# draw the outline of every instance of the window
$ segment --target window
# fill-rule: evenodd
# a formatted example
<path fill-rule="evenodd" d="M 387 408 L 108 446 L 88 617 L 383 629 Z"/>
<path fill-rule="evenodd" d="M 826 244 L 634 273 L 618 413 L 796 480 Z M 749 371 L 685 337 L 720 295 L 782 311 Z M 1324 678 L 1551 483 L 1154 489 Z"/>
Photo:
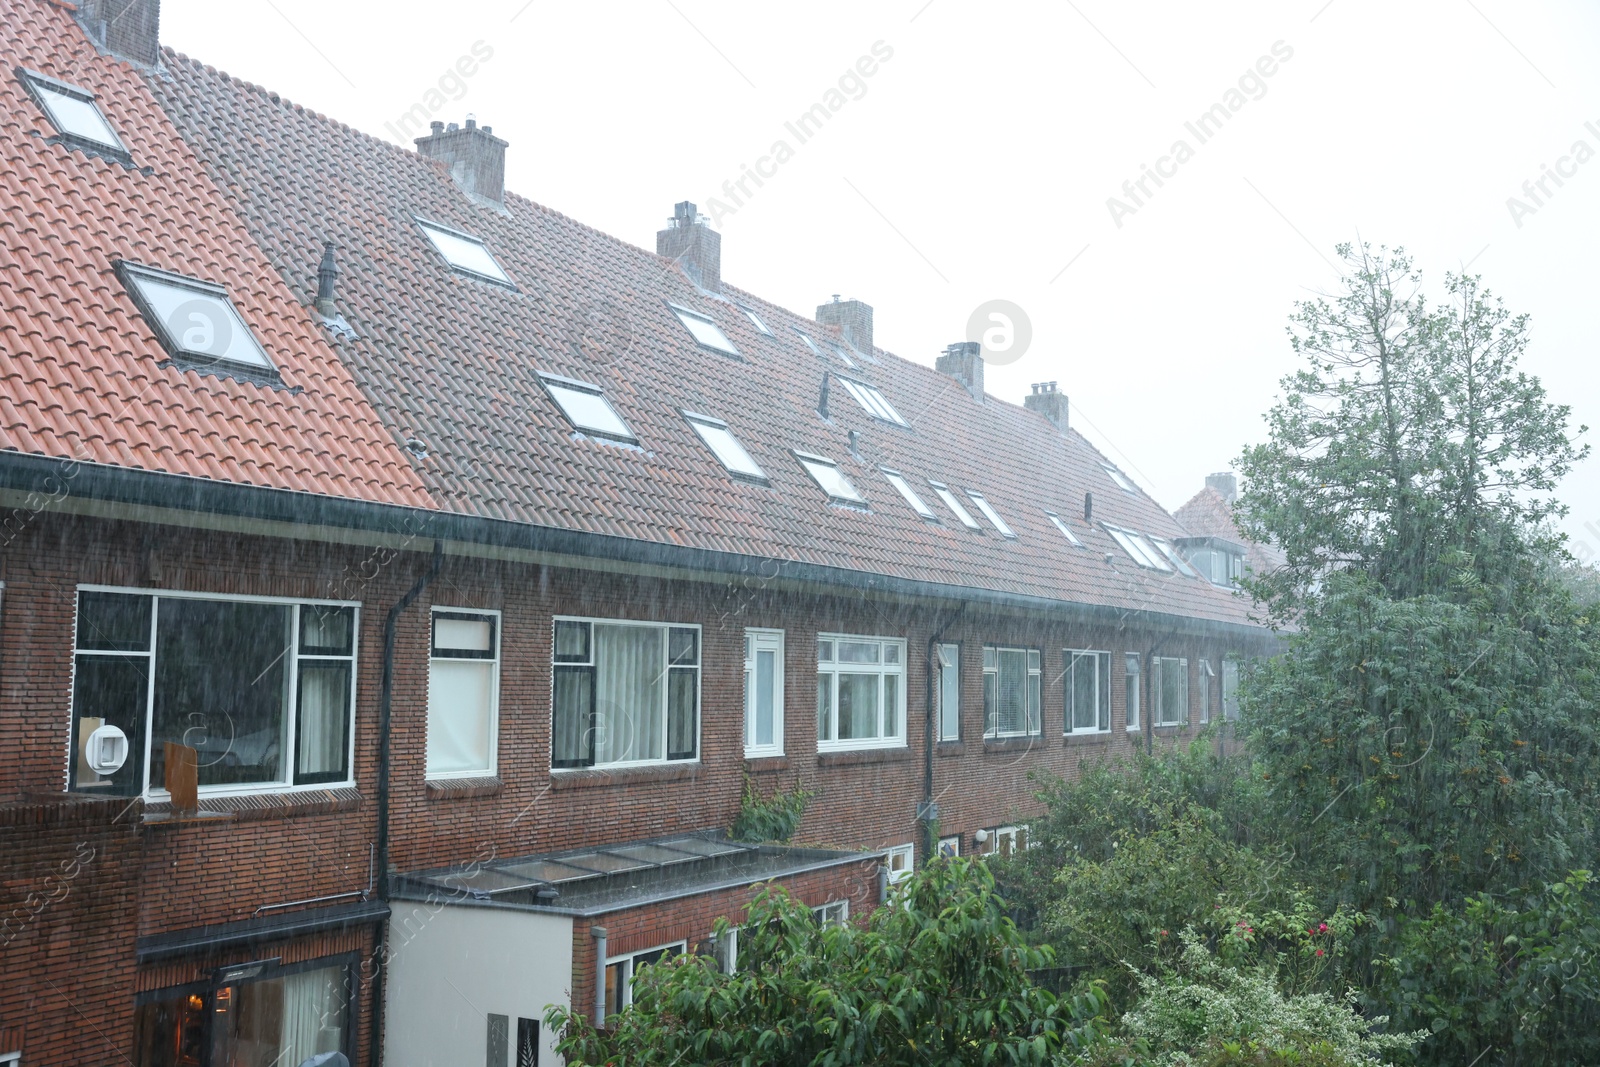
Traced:
<path fill-rule="evenodd" d="M 1163 539 L 1152 536 L 1148 540 L 1160 551 L 1162 557 L 1186 577 L 1198 577 L 1197 572 L 1177 553 L 1169 542 Z"/>
<path fill-rule="evenodd" d="M 1137 491 L 1134 486 L 1119 469 L 1108 463 L 1102 464 L 1103 469 L 1114 483 L 1126 492 L 1133 493 Z"/>
<path fill-rule="evenodd" d="M 1211 584 L 1227 587 L 1236 586 L 1244 571 L 1244 556 L 1217 546 L 1191 548 L 1188 552 L 1189 561 Z"/>
<path fill-rule="evenodd" d="M 821 751 L 862 748 L 901 746 L 905 745 L 905 640 L 837 634 L 818 634 L 818 747 Z"/>
<path fill-rule="evenodd" d="M 9 1053 L 0 1053 L 0 1067 L 21 1067 L 21 1055 L 18 1051 Z"/>
<path fill-rule="evenodd" d="M 747 757 L 771 756 L 783 754 L 784 668 L 783 656 L 784 632 L 780 630 L 750 628 L 745 631 L 744 687 L 745 697 L 745 753 Z"/>
<path fill-rule="evenodd" d="M 741 305 L 737 305 L 757 330 L 760 334 L 771 336 L 772 332 L 759 315 L 751 308 Z"/>
<path fill-rule="evenodd" d="M 822 353 L 820 349 L 809 335 L 795 327 L 795 331 L 801 338 L 812 353 L 820 357 Z"/>
<path fill-rule="evenodd" d="M 599 386 L 542 372 L 539 376 L 542 384 L 570 422 L 579 430 L 605 437 L 631 442 L 636 440 L 635 436 L 604 396 Z"/>
<path fill-rule="evenodd" d="M 196 749 L 200 789 L 213 792 L 255 792 L 299 786 L 350 783 L 356 606 L 265 598 L 227 598 L 203 594 L 157 595 L 96 587 L 81 587 L 78 595 L 70 789 L 119 795 L 164 793 L 164 741 Z M 97 728 L 110 725 L 128 737 L 128 758 L 118 769 L 102 776 L 88 766 L 84 744 Z"/>
<path fill-rule="evenodd" d="M 111 149 L 123 155 L 127 154 L 126 147 L 107 122 L 97 105 L 95 95 L 84 89 L 26 69 L 19 72 L 28 88 L 51 123 L 63 138 Z"/>
<path fill-rule="evenodd" d="M 959 667 L 960 645 L 953 643 L 942 643 L 936 646 L 938 674 L 938 740 L 943 741 L 958 741 L 960 737 L 959 721 L 960 689 L 959 683 L 960 673 Z"/>
<path fill-rule="evenodd" d="M 552 765 L 557 768 L 625 766 L 697 759 L 698 754 L 700 663 L 700 627 L 613 620 L 594 620 L 558 617 L 554 620 Z"/>
<path fill-rule="evenodd" d="M 988 837 L 985 843 L 985 854 L 1008 857 L 1021 850 L 1028 848 L 1028 825 L 1002 826 L 988 832 Z"/>
<path fill-rule="evenodd" d="M 1172 572 L 1172 567 L 1160 553 L 1139 533 L 1107 524 L 1102 524 L 1108 533 L 1139 566 L 1166 572 Z"/>
<path fill-rule="evenodd" d="M 971 514 L 963 506 L 946 485 L 930 480 L 929 484 L 939 497 L 962 524 L 973 530 L 981 530 L 981 526 Z"/>
<path fill-rule="evenodd" d="M 1039 650 L 986 645 L 983 650 L 985 725 L 985 738 L 1001 738 L 1036 735 L 1041 732 L 1040 715 L 1041 693 L 1041 658 Z"/>
<path fill-rule="evenodd" d="M 221 286 L 121 260 L 115 265 L 119 276 L 160 343 L 173 358 L 191 366 L 211 367 L 218 364 L 276 375 L 276 369 Z"/>
<path fill-rule="evenodd" d="M 1188 720 L 1188 663 L 1186 658 L 1164 657 L 1154 657 L 1152 667 L 1152 699 L 1154 714 L 1153 724 L 1157 726 L 1186 725 Z"/>
<path fill-rule="evenodd" d="M 707 316 L 676 305 L 668 305 L 699 345 L 733 356 L 739 356 L 738 350 L 713 319 Z"/>
<path fill-rule="evenodd" d="M 223 985 L 204 984 L 140 995 L 135 1004 L 135 1063 L 140 1067 L 214 1067 L 238 1064 L 299 1064 L 326 1052 L 355 1053 L 348 1016 L 354 984 L 349 962 L 330 966 L 321 960 L 309 965 L 279 967 L 275 962 L 233 969 L 253 973 Z"/>
<path fill-rule="evenodd" d="M 886 468 L 879 468 L 890 483 L 901 495 L 910 507 L 926 520 L 937 523 L 939 518 L 928 505 L 919 497 L 900 473 Z"/>
<path fill-rule="evenodd" d="M 853 504 L 865 504 L 864 499 L 840 470 L 835 462 L 825 457 L 795 451 L 794 454 L 804 468 L 829 497 L 832 501 Z"/>
<path fill-rule="evenodd" d="M 914 862 L 914 846 L 910 843 L 889 848 L 886 853 L 886 865 L 888 869 L 888 882 L 892 886 L 912 877 Z"/>
<path fill-rule="evenodd" d="M 1141 728 L 1141 656 L 1136 653 L 1126 653 L 1125 658 L 1125 704 L 1126 728 L 1131 731 Z"/>
<path fill-rule="evenodd" d="M 1056 512 L 1048 511 L 1044 512 L 1072 545 L 1082 548 L 1083 544 L 1061 517 Z"/>
<path fill-rule="evenodd" d="M 763 471 L 728 428 L 727 424 L 718 419 L 683 411 L 686 419 L 705 444 L 728 471 L 735 476 L 766 483 L 767 479 Z"/>
<path fill-rule="evenodd" d="M 941 858 L 953 858 L 960 855 L 960 846 L 961 838 L 957 836 L 941 837 L 938 842 L 938 853 Z"/>
<path fill-rule="evenodd" d="M 481 240 L 469 234 L 416 217 L 417 224 L 442 258 L 455 270 L 486 280 L 514 288 L 514 284 Z"/>
<path fill-rule="evenodd" d="M 1111 656 L 1109 652 L 1074 650 L 1064 650 L 1066 667 L 1065 682 L 1065 721 L 1067 734 L 1105 732 L 1110 730 Z"/>
<path fill-rule="evenodd" d="M 1208 659 L 1202 659 L 1198 661 L 1199 707 L 1199 722 L 1203 724 L 1211 722 L 1212 692 L 1215 673 Z"/>
<path fill-rule="evenodd" d="M 497 758 L 498 645 L 499 613 L 433 608 L 429 675 L 426 777 L 433 779 L 495 774 Z"/>
<path fill-rule="evenodd" d="M 1002 536 L 1008 539 L 1015 539 L 1017 534 L 1008 526 L 982 494 L 972 489 L 967 489 L 967 495 Z"/>
<path fill-rule="evenodd" d="M 686 942 L 681 941 L 652 949 L 608 959 L 606 968 L 605 1011 L 607 1018 L 622 1011 L 633 1003 L 633 982 L 642 968 L 683 953 L 687 947 Z"/>
<path fill-rule="evenodd" d="M 831 902 L 812 908 L 813 916 L 817 923 L 824 928 L 843 926 L 848 919 L 848 900 L 840 900 Z"/>
<path fill-rule="evenodd" d="M 875 418 L 900 426 L 910 426 L 888 402 L 877 387 L 836 374 L 837 379 L 854 398 L 862 408 Z"/>
<path fill-rule="evenodd" d="M 856 365 L 842 346 L 838 345 L 829 345 L 830 349 L 847 368 L 854 369 Z"/>
<path fill-rule="evenodd" d="M 1237 660 L 1224 659 L 1222 665 L 1222 709 L 1225 720 L 1231 722 L 1239 720 L 1239 702 L 1238 698 L 1239 664 Z"/>

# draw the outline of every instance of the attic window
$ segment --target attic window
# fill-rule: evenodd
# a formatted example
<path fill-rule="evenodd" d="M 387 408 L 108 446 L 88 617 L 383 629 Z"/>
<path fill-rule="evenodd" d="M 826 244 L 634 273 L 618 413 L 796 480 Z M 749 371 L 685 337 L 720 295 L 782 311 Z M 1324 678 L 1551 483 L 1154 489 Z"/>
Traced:
<path fill-rule="evenodd" d="M 416 222 L 444 260 L 454 269 L 479 278 L 515 288 L 513 281 L 500 266 L 481 240 L 473 236 L 417 217 Z"/>
<path fill-rule="evenodd" d="M 1104 523 L 1104 528 L 1132 559 L 1142 567 L 1170 573 L 1173 568 L 1159 552 L 1139 533 L 1110 525 Z"/>
<path fill-rule="evenodd" d="M 819 357 L 824 355 L 823 351 L 809 335 L 795 327 L 795 332 L 799 335 L 811 352 Z M 854 369 L 855 365 L 839 346 L 830 346 L 835 354 L 844 364 L 848 368 Z"/>
<path fill-rule="evenodd" d="M 825 457 L 794 451 L 796 458 L 832 501 L 855 504 L 865 504 L 864 499 L 839 469 L 835 462 Z"/>
<path fill-rule="evenodd" d="M 1082 548 L 1083 544 L 1061 517 L 1055 512 L 1046 510 L 1045 513 L 1072 545 Z"/>
<path fill-rule="evenodd" d="M 961 523 L 972 530 L 981 530 L 981 526 L 971 514 L 960 502 L 947 486 L 941 483 L 930 480 L 929 485 Z"/>
<path fill-rule="evenodd" d="M 742 305 L 738 305 L 740 309 L 760 333 L 766 335 L 771 336 L 772 332 L 759 315 L 752 309 Z"/>
<path fill-rule="evenodd" d="M 1152 536 L 1148 539 L 1174 567 L 1186 577 L 1199 577 L 1198 572 L 1194 570 L 1182 556 L 1178 554 L 1170 543 L 1165 540 Z"/>
<path fill-rule="evenodd" d="M 605 437 L 631 442 L 637 439 L 604 396 L 601 388 L 588 383 L 548 374 L 540 374 L 541 382 L 567 418 L 579 430 Z"/>
<path fill-rule="evenodd" d="M 169 354 L 189 367 L 235 367 L 265 373 L 276 380 L 276 368 L 261 347 L 221 286 L 124 261 L 116 263 L 117 271 L 139 309 Z"/>
<path fill-rule="evenodd" d="M 967 489 L 967 495 L 1002 536 L 1008 539 L 1016 539 L 1017 535 L 1004 521 L 981 493 L 975 490 Z"/>
<path fill-rule="evenodd" d="M 905 427 L 910 426 L 889 403 L 875 386 L 838 375 L 838 380 L 856 400 L 864 410 L 877 419 Z"/>
<path fill-rule="evenodd" d="M 844 364 L 848 368 L 854 369 L 855 364 L 851 359 L 842 346 L 836 345 L 829 345 L 834 353 Z"/>
<path fill-rule="evenodd" d="M 24 69 L 19 71 L 43 111 L 62 137 L 112 149 L 123 154 L 127 153 L 126 147 L 107 122 L 97 105 L 95 95 L 79 87 L 53 79 L 33 71 Z"/>
<path fill-rule="evenodd" d="M 709 317 L 676 305 L 669 305 L 673 311 L 694 338 L 700 345 L 720 351 L 733 356 L 738 356 L 739 352 L 732 342 L 714 321 Z"/>
<path fill-rule="evenodd" d="M 1138 492 L 1135 487 L 1120 470 L 1110 464 L 1102 464 L 1104 470 L 1116 485 L 1125 491 L 1132 493 Z"/>
<path fill-rule="evenodd" d="M 728 471 L 735 476 L 767 483 L 767 479 L 763 471 L 732 433 L 725 422 L 715 418 L 685 411 L 683 415 L 705 444 Z"/>
<path fill-rule="evenodd" d="M 938 523 L 939 519 L 935 513 L 917 494 L 902 475 L 898 472 L 887 468 L 880 468 L 888 481 L 900 494 L 911 508 L 927 521 Z"/>

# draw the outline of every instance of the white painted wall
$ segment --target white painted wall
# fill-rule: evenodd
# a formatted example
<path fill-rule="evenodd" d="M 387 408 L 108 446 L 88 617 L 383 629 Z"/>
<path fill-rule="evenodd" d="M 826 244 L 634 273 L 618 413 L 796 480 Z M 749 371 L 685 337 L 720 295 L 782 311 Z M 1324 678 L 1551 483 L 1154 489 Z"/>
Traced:
<path fill-rule="evenodd" d="M 542 1019 L 548 1004 L 568 1004 L 572 969 L 572 920 L 568 917 L 484 907 L 444 906 L 395 900 L 390 921 L 390 959 L 386 990 L 384 1063 L 390 1067 L 482 1067 L 487 1053 L 487 1014 L 494 1013 L 509 1016 L 509 1061 L 514 1059 L 517 1017 Z M 540 1067 L 559 1064 L 552 1034 L 541 1028 Z"/>

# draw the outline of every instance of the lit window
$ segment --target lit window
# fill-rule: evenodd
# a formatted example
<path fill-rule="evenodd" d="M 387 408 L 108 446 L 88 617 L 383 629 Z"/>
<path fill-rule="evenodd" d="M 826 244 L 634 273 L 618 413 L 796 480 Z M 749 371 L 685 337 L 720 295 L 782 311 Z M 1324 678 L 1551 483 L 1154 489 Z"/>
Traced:
<path fill-rule="evenodd" d="M 1040 715 L 1041 697 L 1041 656 L 1037 649 L 985 646 L 983 652 L 984 674 L 985 737 L 990 739 L 1038 735 L 1041 731 Z"/>
<path fill-rule="evenodd" d="M 119 273 L 141 312 L 168 353 L 190 365 L 212 366 L 224 365 L 272 373 L 276 370 L 221 286 L 122 261 L 117 264 Z"/>
<path fill-rule="evenodd" d="M 1083 547 L 1082 543 L 1065 522 L 1057 513 L 1046 510 L 1046 514 L 1058 529 L 1074 546 Z"/>
<path fill-rule="evenodd" d="M 771 336 L 772 332 L 759 315 L 752 309 L 742 305 L 738 305 L 741 310 L 760 333 Z"/>
<path fill-rule="evenodd" d="M 745 632 L 744 686 L 745 690 L 745 752 L 747 757 L 783 755 L 784 666 L 783 661 L 784 634 L 782 630 L 748 628 Z"/>
<path fill-rule="evenodd" d="M 1141 656 L 1136 653 L 1126 653 L 1125 658 L 1125 690 L 1126 728 L 1131 731 L 1140 729 L 1141 724 L 1140 714 L 1141 704 Z"/>
<path fill-rule="evenodd" d="M 325 1061 L 321 1053 L 338 1053 L 353 1046 L 349 1010 L 357 980 L 353 965 L 344 962 L 291 970 L 274 960 L 231 970 L 247 972 L 231 978 L 224 968 L 225 984 L 164 990 L 142 998 L 134 1010 L 140 1064 L 296 1064 Z M 0 1067 L 12 1067 L 6 1057 L 0 1055 Z"/>
<path fill-rule="evenodd" d="M 495 612 L 468 612 L 434 608 L 432 616 L 433 631 L 429 675 L 426 776 L 432 779 L 494 774 L 496 766 L 499 614 Z"/>
<path fill-rule="evenodd" d="M 668 305 L 699 344 L 734 356 L 739 355 L 737 348 L 715 322 L 709 317 L 676 305 Z"/>
<path fill-rule="evenodd" d="M 554 621 L 552 766 L 559 768 L 622 766 L 692 760 L 698 758 L 700 662 L 700 627 L 623 621 L 558 618 Z"/>
<path fill-rule="evenodd" d="M 974 504 L 985 516 L 1002 536 L 1009 539 L 1015 539 L 1017 534 L 1008 526 L 982 494 L 974 490 L 968 489 L 967 494 Z"/>
<path fill-rule="evenodd" d="M 98 108 L 95 95 L 83 89 L 32 71 L 23 70 L 24 80 L 48 118 L 62 137 L 87 142 L 126 154 L 126 148 Z"/>
<path fill-rule="evenodd" d="M 890 847 L 886 852 L 885 861 L 888 871 L 887 880 L 891 886 L 909 879 L 913 875 L 914 855 L 914 846 L 910 844 Z"/>
<path fill-rule="evenodd" d="M 888 402 L 879 390 L 874 386 L 838 375 L 838 380 L 855 399 L 862 408 L 875 418 L 901 426 L 910 426 Z"/>
<path fill-rule="evenodd" d="M 972 530 L 981 530 L 981 526 L 977 521 L 965 508 L 945 484 L 930 481 L 929 485 L 961 523 Z"/>
<path fill-rule="evenodd" d="M 567 418 L 578 429 L 603 436 L 628 441 L 637 439 L 604 396 L 600 388 L 591 384 L 548 374 L 540 374 L 541 382 Z"/>
<path fill-rule="evenodd" d="M 763 471 L 728 428 L 727 424 L 718 419 L 684 411 L 684 416 L 705 444 L 728 471 L 736 476 L 767 482 Z"/>
<path fill-rule="evenodd" d="M 1198 572 L 1193 569 L 1172 546 L 1169 542 L 1163 539 L 1152 536 L 1148 539 L 1169 563 L 1184 575 L 1188 577 L 1198 577 Z"/>
<path fill-rule="evenodd" d="M 1132 493 L 1137 491 L 1134 486 L 1119 469 L 1110 464 L 1102 464 L 1103 469 L 1117 486 L 1126 491 Z"/>
<path fill-rule="evenodd" d="M 938 737 L 939 741 L 956 741 L 960 739 L 959 716 L 960 698 L 959 671 L 960 645 L 953 643 L 942 643 L 937 645 L 938 669 L 937 679 Z"/>
<path fill-rule="evenodd" d="M 826 458 L 796 451 L 794 453 L 801 464 L 828 496 L 835 501 L 859 504 L 865 503 L 864 499 L 839 469 L 835 462 Z"/>
<path fill-rule="evenodd" d="M 960 846 L 961 838 L 957 836 L 941 837 L 938 842 L 938 853 L 941 858 L 953 858 L 960 855 Z"/>
<path fill-rule="evenodd" d="M 818 634 L 818 749 L 828 750 L 899 746 L 905 745 L 905 640 L 832 634 Z"/>
<path fill-rule="evenodd" d="M 1104 524 L 1106 530 L 1131 558 L 1140 566 L 1171 573 L 1172 566 L 1142 535 L 1136 532 Z"/>
<path fill-rule="evenodd" d="M 938 522 L 937 516 L 929 506 L 919 497 L 900 473 L 886 468 L 880 468 L 889 482 L 901 495 L 910 507 L 926 520 Z"/>
<path fill-rule="evenodd" d="M 444 260 L 453 268 L 474 276 L 509 286 L 515 285 L 480 239 L 435 223 L 416 218 L 418 225 Z"/>
<path fill-rule="evenodd" d="M 843 926 L 848 918 L 848 900 L 841 900 L 828 903 L 812 908 L 812 913 L 817 924 L 825 929 Z"/>
<path fill-rule="evenodd" d="M 1067 734 L 1105 732 L 1110 730 L 1111 656 L 1109 652 L 1076 650 L 1064 650 L 1066 666 L 1065 689 L 1065 721 Z"/>
<path fill-rule="evenodd" d="M 605 1012 L 607 1017 L 617 1014 L 633 1003 L 633 982 L 642 968 L 683 953 L 688 946 L 682 941 L 649 950 L 611 958 L 606 961 L 605 981 Z"/>
<path fill-rule="evenodd" d="M 1199 704 L 1199 722 L 1203 724 L 1209 723 L 1211 717 L 1212 695 L 1215 673 L 1208 659 L 1202 659 L 1198 661 Z"/>
<path fill-rule="evenodd" d="M 1186 658 L 1166 657 L 1154 657 L 1152 667 L 1152 684 L 1153 726 L 1186 726 L 1188 719 L 1188 667 Z"/>

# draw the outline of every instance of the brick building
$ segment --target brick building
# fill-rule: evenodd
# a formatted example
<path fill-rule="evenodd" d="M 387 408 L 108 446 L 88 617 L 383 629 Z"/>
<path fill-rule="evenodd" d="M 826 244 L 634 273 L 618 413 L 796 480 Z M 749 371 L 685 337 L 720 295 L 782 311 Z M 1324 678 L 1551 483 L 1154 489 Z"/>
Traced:
<path fill-rule="evenodd" d="M 0 846 L 6 907 L 0 1063 L 277 1064 L 336 1050 L 358 1063 L 555 1062 L 538 1020 L 553 1001 L 601 1013 L 626 1003 L 631 972 L 666 951 L 714 951 L 735 966 L 736 944 L 708 945 L 712 922 L 776 879 L 833 922 L 860 918 L 928 854 L 1021 848 L 1035 804 L 1030 772 L 1072 775 L 1082 761 L 1184 740 L 1224 707 L 1227 659 L 1272 647 L 1228 582 L 1203 578 L 1184 555 L 1190 533 L 1075 432 L 1053 382 L 1014 405 L 985 393 L 976 345 L 954 343 L 929 368 L 874 346 L 870 305 L 834 299 L 801 316 L 723 282 L 719 236 L 682 202 L 649 252 L 602 234 L 503 189 L 504 141 L 473 123 L 436 129 L 405 152 L 158 46 L 155 0 L 0 0 L 0 153 L 0 582 Z M 803 788 L 815 794 L 791 845 L 727 841 L 747 780 L 758 793 Z M 193 760 L 196 803 L 184 800 L 184 761 Z"/>

